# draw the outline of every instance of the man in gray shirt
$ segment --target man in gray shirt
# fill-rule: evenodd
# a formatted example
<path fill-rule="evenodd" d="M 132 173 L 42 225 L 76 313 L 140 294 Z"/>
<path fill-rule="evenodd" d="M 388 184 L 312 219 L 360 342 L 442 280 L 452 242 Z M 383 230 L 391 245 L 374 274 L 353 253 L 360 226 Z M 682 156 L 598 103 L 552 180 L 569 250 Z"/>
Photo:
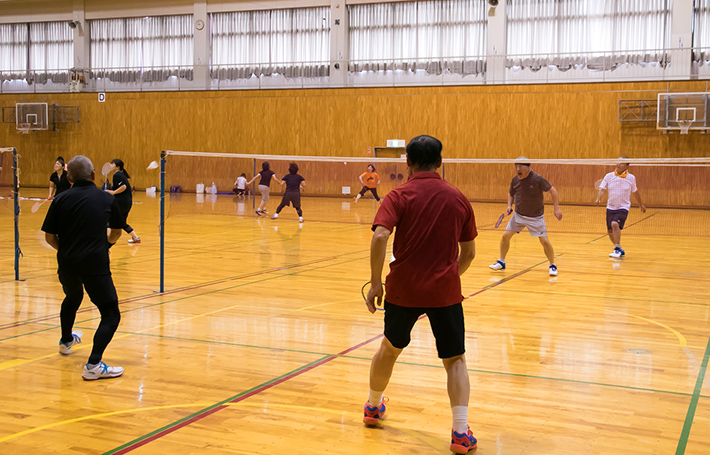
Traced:
<path fill-rule="evenodd" d="M 517 175 L 512 179 L 508 196 L 507 214 L 512 213 L 513 201 L 515 205 L 515 212 L 507 225 L 500 244 L 500 258 L 493 264 L 489 266 L 492 270 L 506 270 L 505 258 L 510 246 L 510 240 L 514 234 L 518 233 L 527 227 L 531 236 L 538 238 L 550 263 L 549 276 L 558 276 L 557 267 L 554 262 L 554 250 L 548 238 L 544 217 L 544 193 L 549 192 L 552 198 L 555 216 L 558 220 L 562 219 L 557 190 L 543 177 L 531 171 L 528 159 L 524 157 L 519 157 L 515 165 Z"/>

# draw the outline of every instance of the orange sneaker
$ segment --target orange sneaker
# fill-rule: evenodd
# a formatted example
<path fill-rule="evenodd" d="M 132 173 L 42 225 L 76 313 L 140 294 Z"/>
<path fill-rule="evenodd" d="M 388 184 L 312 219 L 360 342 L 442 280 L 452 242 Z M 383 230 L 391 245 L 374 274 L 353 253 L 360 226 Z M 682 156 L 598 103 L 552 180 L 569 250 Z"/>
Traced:
<path fill-rule="evenodd" d="M 465 454 L 472 450 L 476 449 L 477 445 L 477 439 L 473 435 L 469 427 L 466 433 L 458 433 L 452 430 L 451 443 L 450 450 L 455 453 L 460 454 Z"/>
<path fill-rule="evenodd" d="M 384 397 L 382 403 L 377 407 L 373 407 L 366 403 L 364 407 L 364 415 L 363 422 L 367 425 L 373 426 L 378 424 L 383 417 L 385 413 L 386 409 L 385 403 L 386 399 Z"/>

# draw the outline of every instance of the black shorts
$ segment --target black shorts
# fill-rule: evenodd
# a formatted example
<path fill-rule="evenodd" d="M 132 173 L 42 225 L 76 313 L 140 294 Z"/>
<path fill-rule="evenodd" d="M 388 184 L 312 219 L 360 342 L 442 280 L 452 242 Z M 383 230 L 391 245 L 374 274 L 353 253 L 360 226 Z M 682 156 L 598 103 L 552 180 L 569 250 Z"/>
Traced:
<path fill-rule="evenodd" d="M 422 314 L 427 314 L 436 341 L 436 345 L 439 358 L 445 359 L 465 354 L 465 332 L 463 311 L 461 303 L 445 307 L 435 308 L 424 308 L 402 307 L 385 301 L 385 327 L 384 334 L 387 339 L 395 348 L 403 349 L 411 342 L 411 331 L 417 321 Z"/>
<path fill-rule="evenodd" d="M 623 209 L 617 210 L 613 210 L 607 209 L 606 214 L 606 220 L 607 228 L 610 232 L 612 229 L 612 222 L 615 221 L 619 224 L 619 228 L 623 229 L 626 220 L 628 216 L 628 211 Z"/>

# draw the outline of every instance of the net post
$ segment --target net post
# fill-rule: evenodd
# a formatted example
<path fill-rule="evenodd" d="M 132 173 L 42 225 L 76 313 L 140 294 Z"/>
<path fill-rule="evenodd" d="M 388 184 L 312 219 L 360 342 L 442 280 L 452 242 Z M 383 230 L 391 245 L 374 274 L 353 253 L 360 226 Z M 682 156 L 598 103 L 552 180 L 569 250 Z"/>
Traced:
<path fill-rule="evenodd" d="M 164 242 L 165 234 L 164 230 L 165 222 L 165 175 L 166 155 L 166 151 L 161 151 L 160 172 L 160 224 L 159 222 L 160 230 L 159 232 L 160 236 L 160 275 L 159 292 L 164 294 Z"/>
<path fill-rule="evenodd" d="M 14 217 L 14 237 L 15 255 L 14 259 L 15 281 L 19 281 L 19 261 L 21 253 L 19 243 L 19 216 L 20 212 L 19 199 L 19 190 L 18 167 L 18 156 L 16 148 L 12 148 L 13 158 L 13 201 L 14 211 L 13 209 Z"/>
<path fill-rule="evenodd" d="M 252 185 L 252 207 L 253 211 L 255 209 L 256 191 L 256 186 L 257 184 L 255 179 Z M 253 161 L 253 177 L 257 176 L 256 175 L 256 158 L 254 158 Z"/>

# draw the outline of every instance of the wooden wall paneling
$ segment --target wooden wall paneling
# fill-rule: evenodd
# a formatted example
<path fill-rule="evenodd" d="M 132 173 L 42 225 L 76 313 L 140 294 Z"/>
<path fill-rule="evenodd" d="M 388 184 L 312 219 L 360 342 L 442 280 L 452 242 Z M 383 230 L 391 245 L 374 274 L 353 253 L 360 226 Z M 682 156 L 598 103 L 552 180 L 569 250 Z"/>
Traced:
<path fill-rule="evenodd" d="M 677 83 L 562 84 L 554 85 L 414 87 L 353 89 L 108 93 L 106 103 L 98 103 L 96 93 L 0 95 L 1 106 L 13 106 L 17 101 L 54 103 L 80 106 L 80 124 L 60 124 L 61 132 L 41 132 L 18 136 L 12 124 L 0 127 L 0 140 L 3 145 L 16 146 L 21 153 L 22 185 L 45 186 L 57 154 L 67 158 L 83 152 L 98 166 L 113 158 L 123 158 L 137 188 L 156 185 L 155 174 L 144 170 L 149 162 L 158 159 L 160 151 L 166 149 L 236 153 L 249 153 L 365 156 L 367 146 L 383 145 L 390 138 L 408 139 L 420 134 L 432 134 L 443 141 L 445 157 L 486 158 L 513 158 L 523 155 L 533 158 L 609 158 L 624 155 L 632 157 L 710 156 L 710 146 L 704 134 L 661 134 L 652 123 L 633 126 L 617 121 L 618 100 L 631 98 L 652 99 L 662 90 L 705 91 L 706 82 Z M 229 187 L 235 177 L 231 171 L 214 176 Z M 500 189 L 472 188 L 473 192 L 485 195 L 501 194 Z M 344 180 L 339 178 L 328 187 L 339 194 Z M 574 198 L 586 199 L 582 192 L 576 192 Z M 194 180 L 187 178 L 186 187 L 193 187 Z M 699 199 L 689 193 L 682 200 Z M 669 204 L 677 199 L 665 196 Z M 660 191 L 658 202 L 665 197 Z"/>

